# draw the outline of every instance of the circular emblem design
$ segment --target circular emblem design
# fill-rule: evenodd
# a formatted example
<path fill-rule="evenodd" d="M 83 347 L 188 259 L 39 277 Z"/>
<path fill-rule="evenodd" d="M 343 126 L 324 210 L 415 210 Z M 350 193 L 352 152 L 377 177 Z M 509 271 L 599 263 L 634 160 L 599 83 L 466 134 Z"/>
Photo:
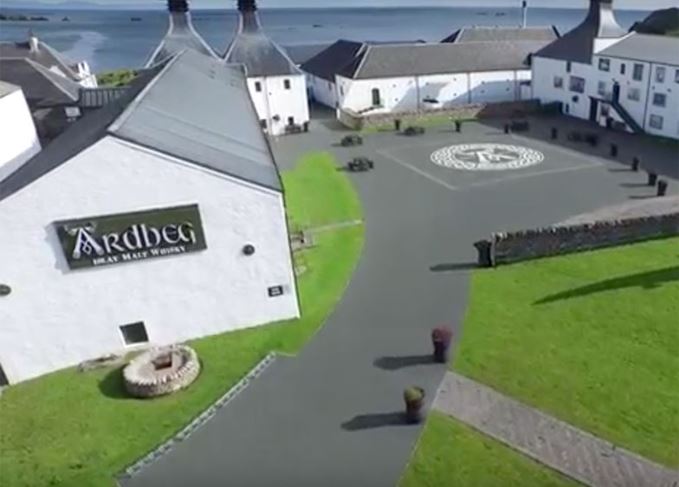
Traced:
<path fill-rule="evenodd" d="M 431 156 L 432 162 L 443 167 L 474 171 L 489 171 L 512 170 L 524 168 L 542 163 L 544 159 L 544 153 L 521 146 L 487 143 L 482 144 L 464 144 L 451 146 L 435 151 Z"/>

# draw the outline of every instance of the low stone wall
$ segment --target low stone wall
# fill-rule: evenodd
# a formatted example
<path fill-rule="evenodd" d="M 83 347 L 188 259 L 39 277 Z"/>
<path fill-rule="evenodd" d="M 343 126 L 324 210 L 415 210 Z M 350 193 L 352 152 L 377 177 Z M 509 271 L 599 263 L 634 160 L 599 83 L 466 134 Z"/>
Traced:
<path fill-rule="evenodd" d="M 196 353 L 192 348 L 182 345 L 175 345 L 168 347 L 152 349 L 140 355 L 134 359 L 124 368 L 123 373 L 125 387 L 128 393 L 134 397 L 143 398 L 150 398 L 170 394 L 185 388 L 195 381 L 200 372 L 200 363 Z M 153 363 L 159 360 L 164 361 L 169 359 L 167 368 L 156 369 Z"/>
<path fill-rule="evenodd" d="M 520 116 L 541 112 L 541 107 L 538 101 L 530 100 L 527 101 L 473 104 L 441 109 L 434 109 L 393 113 L 373 114 L 367 113 L 361 114 L 348 110 L 339 110 L 339 121 L 350 129 L 359 130 L 371 127 L 377 127 L 392 124 L 397 119 L 403 120 L 405 126 L 409 123 L 417 123 L 417 119 L 425 119 L 431 117 L 447 117 L 451 119 L 463 120 L 468 119 L 499 118 L 503 117 Z"/>
<path fill-rule="evenodd" d="M 549 227 L 525 231 L 492 234 L 491 240 L 478 241 L 475 245 L 479 253 L 479 265 L 489 267 L 545 257 L 572 253 L 633 243 L 652 239 L 679 236 L 679 212 L 670 214 L 577 225 Z"/>

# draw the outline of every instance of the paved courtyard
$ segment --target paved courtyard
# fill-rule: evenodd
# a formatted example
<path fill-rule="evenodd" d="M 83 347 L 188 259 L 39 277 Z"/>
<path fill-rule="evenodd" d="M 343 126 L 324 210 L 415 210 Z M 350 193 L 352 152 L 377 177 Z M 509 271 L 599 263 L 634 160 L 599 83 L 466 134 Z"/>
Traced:
<path fill-rule="evenodd" d="M 578 148 L 552 145 L 539 137 L 506 135 L 490 124 L 467 124 L 459 135 L 444 127 L 432 129 L 422 136 L 410 138 L 388 132 L 367 136 L 364 147 L 340 148 L 337 143 L 344 133 L 328 129 L 324 123 L 314 122 L 311 133 L 275 140 L 272 145 L 283 170 L 292 168 L 300 155 L 319 150 L 334 152 L 341 163 L 360 154 L 375 160 L 375 171 L 351 175 L 364 205 L 366 240 L 363 256 L 345 295 L 324 327 L 297 357 L 280 359 L 203 427 L 136 476 L 121 483 L 126 486 L 165 487 L 189 485 L 267 487 L 272 485 L 393 487 L 398 481 L 422 427 L 401 424 L 402 390 L 409 385 L 422 385 L 430 402 L 447 370 L 430 362 L 429 329 L 443 323 L 451 324 L 457 337 L 467 301 L 469 273 L 477 257 L 472 243 L 496 231 L 552 224 L 601 207 L 652 195 L 651 188 L 635 185 L 645 177 L 602 155 L 590 155 Z M 452 169 L 433 163 L 432 152 L 456 144 L 504 144 L 541 152 L 543 160 L 525 168 L 500 171 Z M 496 148 L 480 159 L 512 160 Z M 655 158 L 653 162 L 671 170 L 673 161 Z M 463 161 L 477 160 L 473 152 L 460 155 Z"/>

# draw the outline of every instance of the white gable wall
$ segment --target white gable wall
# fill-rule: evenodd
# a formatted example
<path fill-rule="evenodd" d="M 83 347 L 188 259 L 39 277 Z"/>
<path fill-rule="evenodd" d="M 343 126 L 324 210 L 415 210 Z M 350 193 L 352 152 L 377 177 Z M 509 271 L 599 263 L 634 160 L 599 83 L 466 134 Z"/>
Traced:
<path fill-rule="evenodd" d="M 307 85 L 312 99 L 319 103 L 332 108 L 336 108 L 338 100 L 337 93 L 337 89 L 335 83 L 319 77 L 309 74 L 307 76 Z"/>
<path fill-rule="evenodd" d="M 534 98 L 539 99 L 542 103 L 561 102 L 564 107 L 564 113 L 584 119 L 589 119 L 590 103 L 590 95 L 596 95 L 597 85 L 597 79 L 593 74 L 592 65 L 571 62 L 571 72 L 567 72 L 567 62 L 547 58 L 533 57 L 532 79 L 533 93 Z M 570 79 L 573 75 L 585 79 L 585 88 L 584 93 L 578 93 L 570 90 Z M 563 85 L 559 88 L 555 86 L 555 77 L 563 78 Z"/>
<path fill-rule="evenodd" d="M 359 113 L 372 114 L 404 112 L 440 108 L 446 108 L 473 103 L 489 103 L 521 100 L 520 81 L 530 79 L 530 70 L 455 73 L 387 78 L 353 80 L 337 76 L 340 93 L 340 107 Z M 378 89 L 380 93 L 381 106 L 373 107 L 373 89 Z M 439 103 L 427 103 L 424 99 L 434 99 Z"/>
<path fill-rule="evenodd" d="M 266 120 L 266 130 L 273 135 L 281 135 L 285 133 L 285 128 L 292 116 L 295 124 L 302 125 L 310 120 L 305 75 L 300 75 L 260 77 L 248 77 L 247 81 L 250 94 L 260 120 Z M 290 89 L 285 89 L 285 80 L 290 80 Z M 259 91 L 256 86 L 261 87 Z"/>
<path fill-rule="evenodd" d="M 31 115 L 22 90 L 19 89 L 0 98 L 0 181 L 13 172 L 21 165 L 40 151 L 41 147 Z"/>
<path fill-rule="evenodd" d="M 11 295 L 0 298 L 0 364 L 12 383 L 125 349 L 118 326 L 144 321 L 152 345 L 163 345 L 299 316 L 282 194 L 229 177 L 108 137 L 0 203 L 0 282 L 12 287 Z M 104 267 L 69 271 L 52 223 L 59 220 L 130 212 L 195 203 L 199 206 L 208 247 L 205 251 Z M 269 298 L 267 288 L 280 285 L 286 287 L 284 296 Z M 241 250 L 250 243 L 257 251 L 249 258 Z"/>

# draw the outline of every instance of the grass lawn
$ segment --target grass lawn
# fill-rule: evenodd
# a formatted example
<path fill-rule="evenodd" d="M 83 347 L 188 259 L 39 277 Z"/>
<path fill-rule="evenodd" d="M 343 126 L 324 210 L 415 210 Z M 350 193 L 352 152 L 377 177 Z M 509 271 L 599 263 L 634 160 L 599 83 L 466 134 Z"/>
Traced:
<path fill-rule="evenodd" d="M 295 229 L 312 228 L 339 222 L 344 222 L 362 219 L 362 212 L 360 202 L 350 181 L 342 171 L 338 171 L 334 161 L 334 156 L 325 152 L 307 154 L 297 165 L 295 171 L 283 174 L 283 181 L 287 191 L 286 201 L 288 212 L 291 217 L 291 227 Z"/>
<path fill-rule="evenodd" d="M 136 71 L 128 69 L 121 69 L 114 71 L 110 71 L 97 74 L 97 81 L 99 86 L 118 87 L 126 86 L 137 77 Z"/>
<path fill-rule="evenodd" d="M 7 487 L 63 486 L 68 487 L 112 486 L 114 475 L 172 435 L 224 393 L 271 350 L 295 354 L 321 326 L 343 293 L 360 255 L 363 241 L 363 226 L 356 226 L 325 232 L 315 238 L 317 246 L 305 252 L 304 259 L 308 269 L 299 280 L 299 291 L 303 315 L 301 319 L 207 338 L 191 342 L 203 362 L 203 371 L 197 382 L 188 389 L 175 395 L 150 401 L 128 399 L 123 392 L 120 369 L 82 373 L 69 369 L 8 388 L 0 399 L 0 485 Z M 311 164 L 303 164 L 283 178 L 292 201 L 301 199 L 296 193 L 303 190 L 306 203 L 320 207 L 330 204 L 351 204 L 354 216 L 360 217 L 360 207 L 357 196 L 348 182 L 328 161 L 319 168 Z M 323 194 L 314 187 L 308 189 L 299 180 L 324 184 Z M 293 217 L 299 209 L 294 204 L 289 207 Z M 332 185 L 323 180 L 323 170 L 328 179 L 336 182 Z M 325 199 L 314 200 L 306 193 L 314 194 Z"/>
<path fill-rule="evenodd" d="M 453 368 L 459 372 L 612 442 L 669 466 L 679 466 L 679 238 L 674 238 L 604 250 L 529 262 L 473 273 L 471 300 Z"/>
<path fill-rule="evenodd" d="M 573 487 L 581 485 L 547 468 L 498 442 L 440 413 L 431 413 L 411 460 L 400 483 L 400 487 L 529 487 Z"/>

